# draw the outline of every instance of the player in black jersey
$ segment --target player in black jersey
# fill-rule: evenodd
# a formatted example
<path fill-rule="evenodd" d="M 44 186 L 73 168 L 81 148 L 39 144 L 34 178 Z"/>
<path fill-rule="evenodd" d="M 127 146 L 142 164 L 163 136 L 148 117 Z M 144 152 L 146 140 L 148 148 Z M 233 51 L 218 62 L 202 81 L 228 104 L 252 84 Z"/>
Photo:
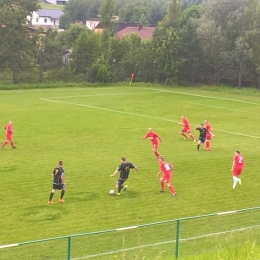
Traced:
<path fill-rule="evenodd" d="M 137 171 L 138 171 L 138 167 L 133 164 L 129 162 L 127 162 L 125 157 L 122 157 L 121 159 L 121 163 L 112 175 L 109 176 L 112 177 L 116 175 L 118 173 L 120 173 L 120 176 L 118 180 L 117 179 L 116 187 L 118 190 L 117 195 L 120 195 L 120 193 L 123 188 L 124 192 L 128 186 L 129 185 L 125 185 L 124 187 L 123 183 L 128 179 L 129 175 L 130 169 L 134 169 L 133 168 Z"/>
<path fill-rule="evenodd" d="M 48 204 L 53 204 L 52 199 L 56 190 L 61 190 L 61 193 L 59 201 L 60 203 L 64 203 L 65 202 L 63 199 L 65 192 L 65 186 L 64 171 L 62 167 L 63 165 L 63 161 L 59 161 L 58 164 L 58 166 L 54 168 L 53 173 L 53 188 L 50 194 L 49 201 L 48 199 Z"/>
<path fill-rule="evenodd" d="M 198 125 L 194 128 L 200 132 L 198 141 L 197 150 L 199 151 L 200 146 L 204 146 L 203 145 L 206 139 L 206 134 L 208 133 L 212 135 L 213 136 L 215 135 L 213 134 L 208 130 L 205 128 L 203 124 L 199 124 L 201 125 Z"/>

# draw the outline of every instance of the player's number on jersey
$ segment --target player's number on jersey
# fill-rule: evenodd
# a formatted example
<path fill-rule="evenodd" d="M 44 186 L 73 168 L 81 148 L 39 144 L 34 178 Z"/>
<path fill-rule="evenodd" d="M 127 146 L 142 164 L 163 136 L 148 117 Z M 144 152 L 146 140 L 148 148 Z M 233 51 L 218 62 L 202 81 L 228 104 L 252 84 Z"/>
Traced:
<path fill-rule="evenodd" d="M 165 164 L 164 166 L 167 171 L 171 170 L 170 166 L 168 165 L 170 164 Z"/>
<path fill-rule="evenodd" d="M 240 165 L 241 164 L 243 163 L 243 158 L 241 157 L 240 156 L 238 161 Z"/>

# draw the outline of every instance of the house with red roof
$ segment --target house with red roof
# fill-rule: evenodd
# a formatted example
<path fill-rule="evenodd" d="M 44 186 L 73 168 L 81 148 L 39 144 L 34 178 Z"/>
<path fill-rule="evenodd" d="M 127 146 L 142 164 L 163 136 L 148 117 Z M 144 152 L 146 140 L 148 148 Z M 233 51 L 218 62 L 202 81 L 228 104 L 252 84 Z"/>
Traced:
<path fill-rule="evenodd" d="M 152 38 L 153 34 L 155 30 L 155 27 L 146 27 L 139 23 L 137 26 L 128 26 L 123 29 L 119 31 L 115 34 L 115 37 L 117 37 L 120 39 L 124 38 L 127 35 L 135 33 L 135 34 L 139 35 L 142 40 L 147 40 L 151 38 Z"/>

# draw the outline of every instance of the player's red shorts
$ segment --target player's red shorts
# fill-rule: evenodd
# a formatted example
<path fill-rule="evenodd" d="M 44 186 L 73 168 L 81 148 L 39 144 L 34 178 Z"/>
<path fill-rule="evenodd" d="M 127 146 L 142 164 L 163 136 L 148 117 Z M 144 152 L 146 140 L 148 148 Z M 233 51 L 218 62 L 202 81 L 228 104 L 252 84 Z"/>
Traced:
<path fill-rule="evenodd" d="M 242 168 L 236 168 L 234 169 L 233 170 L 233 176 L 237 177 L 238 176 L 242 173 Z"/>
<path fill-rule="evenodd" d="M 183 132 L 190 133 L 190 128 L 188 127 L 182 127 L 184 128 L 180 131 Z"/>
<path fill-rule="evenodd" d="M 211 140 L 211 135 L 210 134 L 206 134 L 206 140 Z"/>
<path fill-rule="evenodd" d="M 12 135 L 8 134 L 10 135 L 6 135 L 6 139 L 7 141 L 11 141 L 12 139 Z"/>
<path fill-rule="evenodd" d="M 158 148 L 158 142 L 152 142 L 152 147 L 154 148 Z"/>
<path fill-rule="evenodd" d="M 163 178 L 166 183 L 170 183 L 171 175 L 169 174 L 164 174 Z"/>

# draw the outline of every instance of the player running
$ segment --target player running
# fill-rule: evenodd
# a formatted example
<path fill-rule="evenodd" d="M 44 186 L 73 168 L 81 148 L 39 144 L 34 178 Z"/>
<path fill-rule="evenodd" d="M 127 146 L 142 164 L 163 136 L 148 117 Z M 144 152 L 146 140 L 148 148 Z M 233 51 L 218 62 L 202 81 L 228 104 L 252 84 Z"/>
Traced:
<path fill-rule="evenodd" d="M 163 175 L 160 179 L 160 185 L 161 187 L 160 192 L 164 192 L 164 182 L 165 182 L 169 189 L 172 194 L 173 198 L 176 194 L 176 193 L 173 187 L 172 187 L 170 182 L 172 169 L 173 169 L 173 165 L 164 161 L 165 160 L 161 157 L 158 157 L 158 159 L 160 166 L 159 172 L 157 173 L 157 177 L 158 179 L 162 172 L 163 174 Z"/>
<path fill-rule="evenodd" d="M 241 186 L 241 178 L 238 177 L 241 175 L 245 162 L 243 157 L 241 156 L 240 151 L 235 151 L 235 152 L 232 165 L 231 172 L 232 170 L 233 180 L 233 189 L 235 189 L 237 183 L 239 183 Z"/>
<path fill-rule="evenodd" d="M 161 155 L 160 154 L 158 151 L 158 146 L 159 146 L 157 138 L 158 139 L 159 139 L 162 144 L 162 141 L 158 134 L 157 134 L 151 130 L 153 129 L 149 127 L 148 132 L 145 136 L 140 139 L 143 140 L 147 138 L 149 138 L 150 139 L 152 144 L 152 148 L 154 153 L 157 158 Z"/>
<path fill-rule="evenodd" d="M 125 191 L 128 186 L 129 185 L 123 185 L 124 182 L 128 179 L 130 171 L 130 169 L 134 169 L 133 168 L 138 172 L 138 170 L 137 166 L 129 162 L 127 162 L 125 157 L 121 157 L 121 163 L 117 168 L 114 173 L 109 176 L 112 177 L 116 175 L 116 174 L 120 172 L 120 176 L 118 180 L 117 179 L 116 187 L 118 190 L 117 195 L 120 195 L 121 190 Z"/>
<path fill-rule="evenodd" d="M 2 143 L 2 148 L 9 143 L 11 144 L 12 149 L 15 149 L 16 147 L 14 145 L 12 138 L 13 131 L 12 126 L 12 121 L 8 121 L 10 122 L 4 126 L 6 139 L 5 140 L 3 144 Z"/>
<path fill-rule="evenodd" d="M 201 145 L 202 147 L 206 139 L 206 135 L 209 134 L 212 136 L 214 136 L 214 134 L 213 134 L 205 128 L 203 124 L 199 125 L 201 126 L 197 125 L 195 128 L 196 131 L 197 129 L 200 133 L 198 143 L 197 148 L 198 152 Z"/>
<path fill-rule="evenodd" d="M 180 132 L 181 135 L 184 136 L 184 140 L 188 139 L 187 138 L 187 136 L 185 134 L 186 132 L 195 143 L 196 141 L 193 135 L 191 134 L 189 122 L 188 121 L 185 117 L 186 116 L 181 116 L 182 122 L 177 123 L 183 126 L 183 127 L 181 131 Z"/>
<path fill-rule="evenodd" d="M 210 132 L 206 133 L 205 148 L 208 152 L 209 151 L 211 150 L 210 140 L 211 142 L 211 133 L 210 135 L 211 130 L 211 126 L 208 121 L 209 120 L 204 120 L 205 128 Z"/>

